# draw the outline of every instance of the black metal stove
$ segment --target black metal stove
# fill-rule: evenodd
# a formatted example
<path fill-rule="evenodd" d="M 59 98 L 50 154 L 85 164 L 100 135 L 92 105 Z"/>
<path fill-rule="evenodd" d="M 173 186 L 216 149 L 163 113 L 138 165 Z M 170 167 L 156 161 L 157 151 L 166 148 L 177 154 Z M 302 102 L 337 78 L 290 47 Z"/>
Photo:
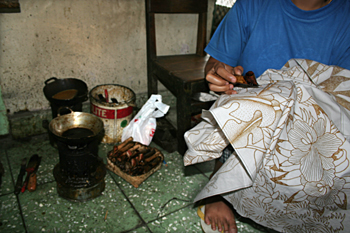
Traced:
<path fill-rule="evenodd" d="M 57 190 L 60 197 L 75 201 L 87 201 L 101 195 L 105 187 L 105 182 L 104 178 L 106 174 L 106 169 L 102 159 L 98 157 L 98 146 L 101 141 L 104 134 L 103 127 L 103 122 L 97 117 L 91 114 L 79 112 L 72 112 L 72 113 L 57 117 L 50 122 L 49 128 L 56 140 L 57 147 L 59 154 L 59 162 L 55 167 L 53 172 L 57 185 Z"/>
<path fill-rule="evenodd" d="M 105 185 L 104 179 L 106 172 L 105 166 L 101 158 L 98 157 L 98 146 L 95 141 L 82 145 L 74 145 L 74 146 L 58 141 L 57 142 L 57 147 L 59 151 L 59 156 L 60 162 L 55 167 L 53 172 L 57 185 L 57 191 L 60 196 L 70 200 L 79 201 L 84 201 L 92 199 L 100 195 L 104 191 Z"/>

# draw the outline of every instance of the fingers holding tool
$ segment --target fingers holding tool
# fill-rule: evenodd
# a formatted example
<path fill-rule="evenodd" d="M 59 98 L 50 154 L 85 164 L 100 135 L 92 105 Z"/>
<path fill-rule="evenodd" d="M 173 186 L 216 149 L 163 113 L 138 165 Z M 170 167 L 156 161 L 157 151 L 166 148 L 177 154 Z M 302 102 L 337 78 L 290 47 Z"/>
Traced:
<path fill-rule="evenodd" d="M 243 72 L 243 67 L 239 66 L 235 67 L 233 67 L 217 60 L 211 57 L 208 61 L 205 69 L 206 73 L 206 80 L 208 81 L 209 89 L 212 91 L 219 93 L 232 94 L 236 94 L 236 91 L 233 90 L 235 84 L 237 80 L 236 75 L 241 75 Z"/>

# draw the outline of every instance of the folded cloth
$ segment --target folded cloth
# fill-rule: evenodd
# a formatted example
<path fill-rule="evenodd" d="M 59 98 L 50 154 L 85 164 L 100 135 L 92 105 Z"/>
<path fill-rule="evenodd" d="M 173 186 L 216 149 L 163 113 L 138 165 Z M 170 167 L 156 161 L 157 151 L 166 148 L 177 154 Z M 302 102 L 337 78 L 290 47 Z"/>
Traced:
<path fill-rule="evenodd" d="M 189 165 L 219 158 L 224 148 L 231 143 L 235 151 L 197 196 L 195 202 L 213 195 L 221 195 L 230 202 L 240 215 L 250 218 L 260 224 L 281 232 L 335 232 L 350 229 L 350 214 L 347 200 L 350 195 L 350 170 L 349 166 L 350 144 L 350 71 L 336 66 L 329 66 L 313 61 L 301 59 L 292 59 L 280 70 L 267 70 L 258 80 L 260 88 L 237 89 L 238 95 L 221 95 L 209 111 L 203 111 L 202 115 L 203 121 L 185 134 L 185 139 L 189 148 L 184 157 L 184 164 Z"/>

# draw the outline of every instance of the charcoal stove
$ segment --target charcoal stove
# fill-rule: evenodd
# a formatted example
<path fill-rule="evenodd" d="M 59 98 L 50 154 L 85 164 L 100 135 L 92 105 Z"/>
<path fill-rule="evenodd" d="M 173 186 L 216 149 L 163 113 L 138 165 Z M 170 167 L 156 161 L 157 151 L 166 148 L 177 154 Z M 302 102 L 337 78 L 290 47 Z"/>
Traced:
<path fill-rule="evenodd" d="M 106 169 L 102 159 L 98 157 L 98 146 L 103 136 L 103 122 L 97 117 L 89 113 L 77 112 L 73 112 L 54 118 L 49 125 L 49 129 L 56 139 L 57 147 L 59 155 L 59 163 L 55 166 L 53 171 L 54 177 L 57 183 L 57 191 L 60 196 L 66 199 L 74 201 L 86 201 L 92 199 L 101 195 L 105 187 L 105 181 Z"/>

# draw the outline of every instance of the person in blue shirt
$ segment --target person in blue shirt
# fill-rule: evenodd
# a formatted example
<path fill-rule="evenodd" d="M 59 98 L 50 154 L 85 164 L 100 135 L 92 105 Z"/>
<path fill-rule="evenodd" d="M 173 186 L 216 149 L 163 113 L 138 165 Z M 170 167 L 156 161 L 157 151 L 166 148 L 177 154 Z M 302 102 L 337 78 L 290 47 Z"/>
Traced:
<path fill-rule="evenodd" d="M 217 29 L 205 50 L 210 56 L 205 69 L 206 77 L 210 90 L 218 93 L 235 94 L 234 85 L 236 81 L 235 75 L 242 75 L 247 71 L 253 71 L 258 78 L 266 69 L 280 69 L 289 59 L 296 58 L 313 60 L 328 65 L 336 65 L 350 70 L 350 0 L 238 0 L 227 14 Z M 219 195 L 205 200 L 205 223 L 211 225 L 212 229 L 232 233 L 237 231 L 232 208 Z M 220 159 L 216 163 L 213 174 L 219 169 L 225 160 Z"/>

